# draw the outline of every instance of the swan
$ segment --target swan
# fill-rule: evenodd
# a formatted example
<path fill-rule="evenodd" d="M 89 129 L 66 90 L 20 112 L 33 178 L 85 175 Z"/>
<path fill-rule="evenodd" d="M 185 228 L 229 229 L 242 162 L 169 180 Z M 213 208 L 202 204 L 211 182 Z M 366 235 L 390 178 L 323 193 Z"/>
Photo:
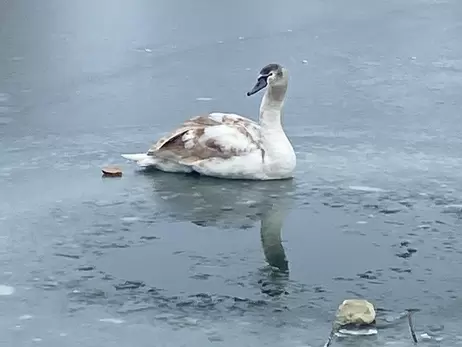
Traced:
<path fill-rule="evenodd" d="M 216 112 L 191 118 L 169 134 L 159 139 L 146 153 L 134 154 L 121 154 L 125 159 L 134 161 L 141 167 L 152 167 L 165 172 L 178 172 L 189 173 L 196 172 L 203 175 L 219 178 L 232 179 L 267 180 L 288 179 L 293 178 L 294 170 L 296 166 L 296 156 L 293 148 L 283 129 L 281 122 L 281 115 L 285 100 L 288 84 L 288 70 L 279 64 L 273 63 L 265 66 L 261 69 L 255 85 L 246 95 L 251 96 L 266 88 L 260 106 L 259 119 L 258 123 L 254 121 L 236 114 Z"/>

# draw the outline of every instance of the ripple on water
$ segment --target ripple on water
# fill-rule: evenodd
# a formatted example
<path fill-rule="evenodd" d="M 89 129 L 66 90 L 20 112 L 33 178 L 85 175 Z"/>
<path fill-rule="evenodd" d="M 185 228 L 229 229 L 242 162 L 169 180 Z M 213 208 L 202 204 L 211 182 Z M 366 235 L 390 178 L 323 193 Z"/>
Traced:
<path fill-rule="evenodd" d="M 362 186 L 349 186 L 349 189 L 358 191 L 369 192 L 385 192 L 387 191 L 381 188 L 376 187 Z"/>
<path fill-rule="evenodd" d="M 5 285 L 0 285 L 0 296 L 9 296 L 15 293 L 15 288 L 11 286 Z"/>
<path fill-rule="evenodd" d="M 14 120 L 10 117 L 0 117 L 0 125 L 5 125 L 10 123 Z M 6 108 L 0 106 L 0 114 L 5 112 L 7 111 L 3 110 Z"/>
<path fill-rule="evenodd" d="M 4 93 L 0 92 L 0 103 L 2 103 L 6 102 L 10 99 L 10 95 L 8 93 Z"/>
<path fill-rule="evenodd" d="M 209 97 L 199 97 L 195 99 L 198 101 L 212 101 L 213 99 Z"/>
<path fill-rule="evenodd" d="M 446 205 L 443 209 L 443 213 L 454 214 L 462 214 L 462 204 L 449 204 L 451 205 Z"/>
<path fill-rule="evenodd" d="M 121 324 L 125 322 L 125 321 L 121 319 L 111 318 L 102 318 L 98 320 L 101 322 L 117 324 Z"/>

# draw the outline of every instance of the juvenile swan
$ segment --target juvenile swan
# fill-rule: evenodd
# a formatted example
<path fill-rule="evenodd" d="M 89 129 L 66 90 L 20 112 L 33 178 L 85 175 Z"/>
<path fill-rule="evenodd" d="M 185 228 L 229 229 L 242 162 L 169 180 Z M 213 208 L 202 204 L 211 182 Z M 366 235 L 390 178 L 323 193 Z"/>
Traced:
<path fill-rule="evenodd" d="M 258 123 L 236 114 L 215 112 L 210 114 L 197 116 L 188 120 L 168 135 L 158 140 L 146 153 L 136 154 L 121 154 L 124 158 L 137 162 L 138 166 L 146 167 L 150 166 L 166 172 L 196 172 L 200 174 L 219 178 L 236 179 L 271 180 L 292 178 L 296 164 L 296 157 L 292 146 L 283 129 L 281 122 L 281 115 L 288 84 L 288 73 L 287 69 L 278 64 L 269 64 L 261 69 L 255 85 L 246 96 L 250 96 L 266 88 L 261 103 Z"/>

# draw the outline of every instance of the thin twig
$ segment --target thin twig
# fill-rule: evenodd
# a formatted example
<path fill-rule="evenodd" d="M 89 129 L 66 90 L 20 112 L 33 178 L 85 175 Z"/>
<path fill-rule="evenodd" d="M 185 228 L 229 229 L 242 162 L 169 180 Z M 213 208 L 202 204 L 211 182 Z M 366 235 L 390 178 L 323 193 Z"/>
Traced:
<path fill-rule="evenodd" d="M 336 332 L 338 328 L 336 323 L 335 321 L 332 325 L 332 328 L 328 338 L 325 344 L 324 343 L 324 347 L 329 347 L 333 341 Z"/>
<path fill-rule="evenodd" d="M 412 312 L 408 310 L 407 312 L 409 328 L 412 339 L 415 344 L 418 343 L 418 342 L 414 328 L 412 320 Z"/>

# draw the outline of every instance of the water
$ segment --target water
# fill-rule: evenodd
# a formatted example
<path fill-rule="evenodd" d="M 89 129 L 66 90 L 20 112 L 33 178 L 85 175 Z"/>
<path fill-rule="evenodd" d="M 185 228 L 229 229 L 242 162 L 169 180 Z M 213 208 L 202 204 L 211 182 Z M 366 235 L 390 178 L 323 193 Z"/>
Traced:
<path fill-rule="evenodd" d="M 455 0 L 365 1 L 295 1 L 288 3 L 257 0 L 225 2 L 133 1 L 17 1 L 0 3 L 0 272 L 0 344 L 7 346 L 153 346 L 201 346 L 211 343 L 222 346 L 321 346 L 329 334 L 332 317 L 343 299 L 362 295 L 376 304 L 383 319 L 397 316 L 406 308 L 421 309 L 414 317 L 418 337 L 428 345 L 455 346 L 462 343 L 460 302 L 462 239 L 459 234 L 462 213 L 460 96 L 462 91 L 461 3 Z M 291 78 L 283 123 L 297 152 L 298 164 L 295 180 L 282 182 L 236 182 L 141 171 L 120 158 L 120 153 L 145 151 L 154 140 L 188 117 L 205 112 L 228 111 L 256 118 L 259 99 L 245 97 L 260 67 L 275 61 L 289 68 Z M 412 346 L 405 320 L 386 325 L 375 337 L 336 340 L 333 346 Z M 123 166 L 123 178 L 101 179 L 100 168 L 110 163 Z M 423 340 L 424 332 L 434 339 Z"/>

